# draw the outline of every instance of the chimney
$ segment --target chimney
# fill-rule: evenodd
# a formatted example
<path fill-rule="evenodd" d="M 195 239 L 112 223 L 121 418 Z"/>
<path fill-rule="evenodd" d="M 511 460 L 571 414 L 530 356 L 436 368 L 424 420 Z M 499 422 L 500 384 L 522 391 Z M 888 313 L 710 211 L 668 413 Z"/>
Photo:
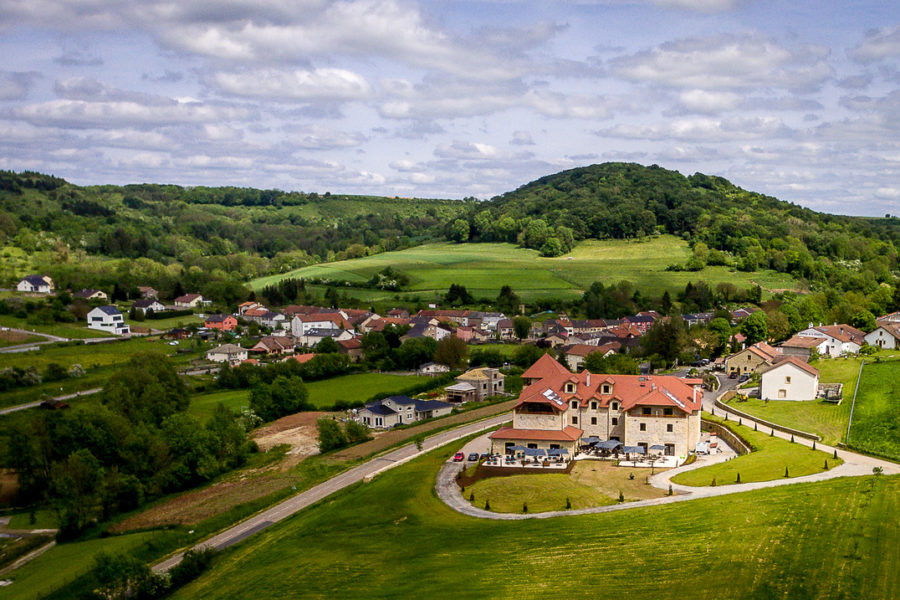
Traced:
<path fill-rule="evenodd" d="M 590 379 L 591 375 L 590 372 L 587 372 L 586 379 L 586 386 L 589 387 L 590 387 Z"/>

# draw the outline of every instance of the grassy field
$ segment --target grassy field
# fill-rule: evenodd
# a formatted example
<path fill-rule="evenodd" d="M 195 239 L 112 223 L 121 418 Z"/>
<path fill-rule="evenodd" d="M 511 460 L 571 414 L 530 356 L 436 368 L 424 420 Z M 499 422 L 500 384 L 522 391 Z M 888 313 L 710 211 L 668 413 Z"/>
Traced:
<path fill-rule="evenodd" d="M 126 322 L 135 327 L 150 328 L 156 330 L 169 330 L 178 327 L 185 327 L 192 324 L 201 324 L 204 322 L 196 315 L 185 315 L 163 319 L 159 319 L 139 321 L 132 320 L 127 317 L 127 313 L 122 313 L 126 315 Z"/>
<path fill-rule="evenodd" d="M 833 445 L 844 441 L 849 420 L 852 399 L 862 358 L 820 359 L 813 364 L 820 372 L 820 383 L 843 383 L 843 402 L 839 405 L 821 401 L 801 402 L 771 401 L 766 403 L 758 399 L 751 398 L 744 402 L 732 402 L 732 406 L 744 412 L 785 426 L 821 435 L 824 444 Z M 893 355 L 898 355 L 896 351 L 880 351 L 876 356 L 886 359 Z M 866 358 L 868 365 L 874 358 Z M 894 367 L 899 367 L 895 362 Z"/>
<path fill-rule="evenodd" d="M 584 241 L 564 257 L 541 258 L 536 251 L 519 248 L 512 244 L 468 244 L 434 243 L 404 250 L 344 261 L 314 265 L 287 273 L 258 279 L 249 283 L 256 291 L 277 280 L 290 277 L 323 278 L 341 282 L 364 283 L 375 273 L 389 266 L 408 275 L 411 281 L 410 290 L 399 296 L 417 295 L 426 298 L 445 293 L 451 283 L 463 284 L 475 297 L 496 297 L 502 285 L 507 284 L 526 300 L 551 297 L 570 298 L 579 296 L 595 281 L 613 283 L 624 279 L 633 282 L 645 295 L 658 296 L 667 289 L 671 292 L 682 290 L 688 281 L 704 280 L 713 285 L 720 282 L 731 282 L 744 288 L 757 281 L 765 290 L 797 288 L 796 282 L 789 276 L 769 271 L 748 273 L 732 272 L 724 267 L 709 267 L 699 272 L 668 272 L 664 269 L 671 264 L 685 262 L 690 255 L 687 243 L 673 236 L 662 236 L 646 241 L 627 240 Z M 376 290 L 345 288 L 347 293 L 367 301 L 378 301 L 393 298 L 395 293 Z"/>
<path fill-rule="evenodd" d="M 23 344 L 46 341 L 44 337 L 11 331 L 0 331 L 0 348 Z"/>
<path fill-rule="evenodd" d="M 66 338 L 75 339 L 110 337 L 110 334 L 100 331 L 88 329 L 84 323 L 55 323 L 51 325 L 34 325 L 27 323 L 26 319 L 21 319 L 11 315 L 0 315 L 0 326 L 22 329 Z"/>
<path fill-rule="evenodd" d="M 900 507 L 900 477 L 845 478 L 813 484 L 802 484 L 683 503 L 603 514 L 520 521 L 489 521 L 462 516 L 443 505 L 433 492 L 435 473 L 456 446 L 443 449 L 383 474 L 370 483 L 356 485 L 226 551 L 208 573 L 173 596 L 182 599 L 285 597 L 326 598 L 565 598 L 588 597 L 643 598 L 888 598 L 900 595 L 900 521 L 894 518 Z"/>
<path fill-rule="evenodd" d="M 405 389 L 430 380 L 430 377 L 418 376 L 409 376 L 374 373 L 348 375 L 319 381 L 310 382 L 306 384 L 309 394 L 309 399 L 316 409 L 327 409 L 339 401 L 350 403 L 364 401 L 375 395 L 389 396 L 400 392 Z"/>
<path fill-rule="evenodd" d="M 35 600 L 70 582 L 93 567 L 95 555 L 102 551 L 114 553 L 128 552 L 138 547 L 152 537 L 154 533 L 138 533 L 58 545 L 7 576 L 15 582 L 0 593 L 0 597 L 10 600 Z"/>
<path fill-rule="evenodd" d="M 672 482 L 683 485 L 694 486 L 709 486 L 714 477 L 718 485 L 727 485 L 737 483 L 736 477 L 740 473 L 742 483 L 773 480 L 783 478 L 787 467 L 790 478 L 823 472 L 827 460 L 829 469 L 842 464 L 843 460 L 835 459 L 831 455 L 800 444 L 793 444 L 785 440 L 731 421 L 726 422 L 721 419 L 704 413 L 704 418 L 724 424 L 752 445 L 755 451 L 726 462 L 712 465 L 681 473 L 672 478 Z"/>
<path fill-rule="evenodd" d="M 523 513 L 523 503 L 527 503 L 529 512 L 542 512 L 566 509 L 566 498 L 571 501 L 571 508 L 576 509 L 615 504 L 621 491 L 626 501 L 630 501 L 664 496 L 666 492 L 647 485 L 646 480 L 649 470 L 618 467 L 607 461 L 579 461 L 570 473 L 532 474 L 488 478 L 480 480 L 465 490 L 463 495 L 467 500 L 474 493 L 474 505 L 483 509 L 486 500 L 490 500 L 490 511 Z M 634 473 L 634 479 L 629 478 Z"/>
<path fill-rule="evenodd" d="M 862 373 L 848 443 L 851 447 L 885 456 L 894 460 L 900 460 L 900 399 L 900 362 L 865 363 Z"/>
<path fill-rule="evenodd" d="M 176 363 L 185 364 L 193 357 L 198 357 L 200 353 L 184 354 L 176 354 L 175 349 L 157 340 L 141 338 L 131 338 L 126 340 L 104 343 L 65 345 L 58 344 L 43 346 L 38 351 L 3 355 L 4 366 L 15 367 L 23 367 L 36 366 L 39 370 L 44 368 L 50 363 L 57 363 L 67 368 L 73 364 L 78 364 L 87 369 L 125 362 L 133 355 L 140 352 L 153 351 L 169 355 Z M 190 348 L 190 342 L 183 342 L 180 348 Z"/>
<path fill-rule="evenodd" d="M 221 403 L 233 411 L 238 411 L 243 407 L 248 407 L 249 403 L 250 389 L 240 389 L 236 390 L 229 390 L 197 395 L 192 397 L 187 412 L 204 420 L 212 416 L 217 405 Z"/>

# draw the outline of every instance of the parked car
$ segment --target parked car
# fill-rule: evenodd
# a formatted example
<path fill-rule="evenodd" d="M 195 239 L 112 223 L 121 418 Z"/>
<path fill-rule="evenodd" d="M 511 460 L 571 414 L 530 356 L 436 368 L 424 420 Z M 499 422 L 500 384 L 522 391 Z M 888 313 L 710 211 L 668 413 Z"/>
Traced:
<path fill-rule="evenodd" d="M 738 379 L 738 383 L 742 383 L 750 379 L 750 375 L 746 374 L 742 374 Z"/>
<path fill-rule="evenodd" d="M 477 462 L 479 459 L 479 454 L 475 452 L 471 453 L 470 453 L 468 457 L 468 461 L 473 462 Z"/>
<path fill-rule="evenodd" d="M 733 379 L 737 378 L 738 374 L 736 371 L 734 371 L 729 374 L 729 379 Z"/>
<path fill-rule="evenodd" d="M 465 460 L 465 456 L 463 452 L 458 452 L 454 455 L 453 460 L 453 462 L 461 462 Z"/>
<path fill-rule="evenodd" d="M 486 459 L 491 458 L 491 455 L 488 453 L 483 453 L 480 455 L 480 459 Z"/>

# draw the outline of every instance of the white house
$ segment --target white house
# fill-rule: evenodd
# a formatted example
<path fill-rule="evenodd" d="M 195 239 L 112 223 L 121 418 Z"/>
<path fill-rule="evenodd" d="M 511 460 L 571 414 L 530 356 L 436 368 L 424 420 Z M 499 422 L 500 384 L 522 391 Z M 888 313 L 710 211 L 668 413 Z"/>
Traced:
<path fill-rule="evenodd" d="M 432 362 L 428 362 L 419 366 L 417 371 L 417 375 L 425 375 L 432 376 L 449 372 L 450 370 L 448 366 Z"/>
<path fill-rule="evenodd" d="M 87 328 L 103 331 L 117 335 L 127 334 L 130 333 L 129 325 L 124 322 L 123 316 L 117 308 L 113 306 L 99 306 L 90 311 L 87 315 Z"/>
<path fill-rule="evenodd" d="M 825 354 L 834 357 L 839 357 L 845 354 L 858 354 L 860 348 L 864 341 L 865 334 L 861 331 L 846 324 L 821 325 L 814 327 L 811 322 L 808 328 L 798 332 L 796 336 L 815 337 L 820 337 L 828 340 Z"/>
<path fill-rule="evenodd" d="M 352 327 L 340 313 L 319 313 L 306 315 L 299 314 L 294 316 L 290 322 L 290 329 L 293 336 L 298 337 L 307 334 L 310 330 L 345 329 L 351 329 Z"/>
<path fill-rule="evenodd" d="M 211 301 L 207 300 L 200 294 L 185 294 L 174 299 L 174 304 L 176 308 L 182 309 L 193 308 L 212 303 Z"/>
<path fill-rule="evenodd" d="M 134 311 L 139 311 L 145 315 L 148 310 L 152 310 L 154 313 L 158 313 L 166 311 L 166 307 L 162 303 L 155 299 L 142 299 L 134 301 L 133 305 Z"/>
<path fill-rule="evenodd" d="M 865 336 L 865 342 L 872 346 L 884 349 L 895 349 L 900 348 L 900 322 L 896 322 L 882 321 L 877 328 Z"/>
<path fill-rule="evenodd" d="M 206 354 L 207 359 L 214 362 L 225 363 L 232 365 L 238 364 L 242 361 L 248 359 L 248 350 L 233 344 L 226 344 L 210 350 Z"/>
<path fill-rule="evenodd" d="M 20 292 L 43 293 L 48 294 L 52 292 L 54 287 L 52 279 L 50 277 L 43 275 L 28 275 L 18 282 L 16 289 Z"/>
<path fill-rule="evenodd" d="M 84 300 L 97 300 L 108 301 L 108 296 L 104 291 L 88 288 L 86 288 L 72 294 L 72 297 Z"/>
<path fill-rule="evenodd" d="M 368 404 L 358 412 L 358 418 L 364 424 L 373 428 L 388 428 L 396 425 L 410 423 L 451 414 L 453 406 L 445 402 L 433 400 L 422 400 L 412 399 L 406 396 L 392 396 Z"/>
<path fill-rule="evenodd" d="M 772 366 L 761 374 L 760 389 L 760 398 L 764 400 L 793 400 L 797 401 L 814 400 L 818 391 L 819 375 L 816 369 L 796 357 L 789 357 Z"/>

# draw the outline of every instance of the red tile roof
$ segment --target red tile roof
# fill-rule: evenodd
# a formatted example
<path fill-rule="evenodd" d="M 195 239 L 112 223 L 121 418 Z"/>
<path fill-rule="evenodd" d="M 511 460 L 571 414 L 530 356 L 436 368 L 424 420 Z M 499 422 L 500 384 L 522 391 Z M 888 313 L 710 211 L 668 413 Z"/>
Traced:
<path fill-rule="evenodd" d="M 781 367 L 787 363 L 793 364 L 795 366 L 814 376 L 818 376 L 819 374 L 818 370 L 796 357 L 786 357 L 775 365 L 765 371 L 768 372 Z"/>
<path fill-rule="evenodd" d="M 495 431 L 489 435 L 490 439 L 523 440 L 534 441 L 553 441 L 572 442 L 578 440 L 584 431 L 572 426 L 568 426 L 561 430 L 545 430 L 523 429 L 516 429 L 512 427 L 504 427 Z"/>
<path fill-rule="evenodd" d="M 556 374 L 571 374 L 567 369 L 549 354 L 544 354 L 530 367 L 520 376 L 524 379 L 541 379 L 552 376 Z"/>
<path fill-rule="evenodd" d="M 294 360 L 302 364 L 308 362 L 317 355 L 314 353 L 307 353 L 303 354 L 296 354 L 286 357 L 284 361 L 290 360 Z"/>

